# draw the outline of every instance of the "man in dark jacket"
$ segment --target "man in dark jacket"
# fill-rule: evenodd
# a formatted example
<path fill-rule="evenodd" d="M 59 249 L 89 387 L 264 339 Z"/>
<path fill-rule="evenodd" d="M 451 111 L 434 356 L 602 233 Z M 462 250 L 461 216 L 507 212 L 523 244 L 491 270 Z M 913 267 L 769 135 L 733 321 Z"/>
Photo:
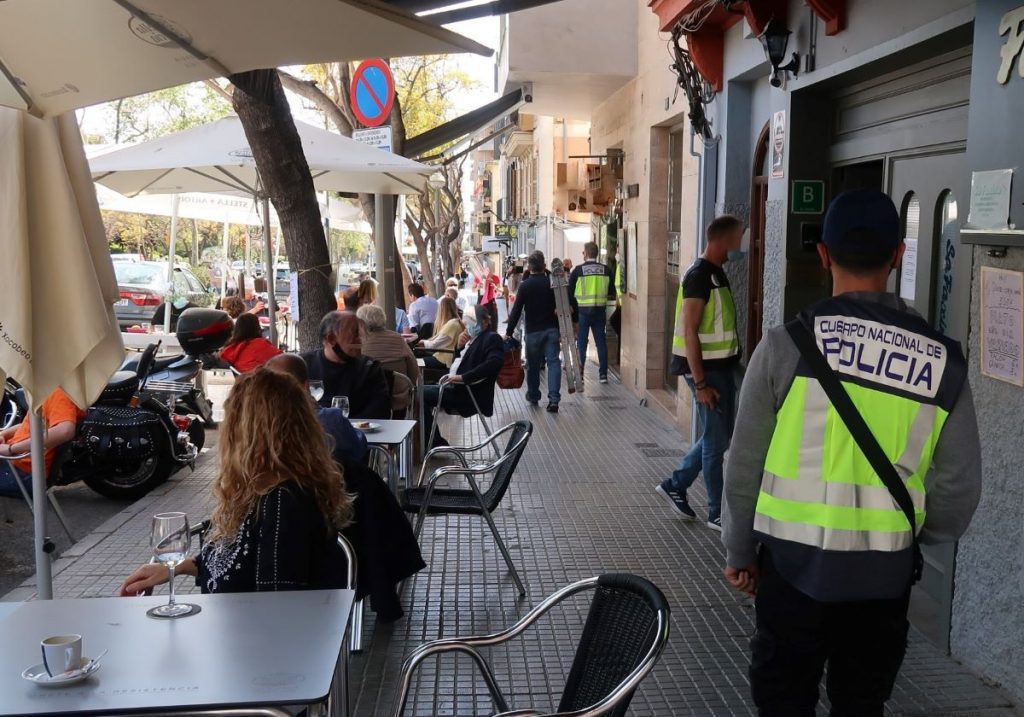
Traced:
<path fill-rule="evenodd" d="M 527 258 L 530 274 L 520 285 L 506 328 L 506 338 L 511 338 L 521 316 L 525 311 L 527 371 L 526 380 L 527 384 L 526 401 L 535 407 L 541 398 L 540 385 L 540 371 L 543 362 L 547 364 L 548 401 L 547 412 L 557 413 L 560 399 L 561 368 L 560 351 L 560 334 L 554 292 L 545 271 L 545 259 L 542 252 L 535 251 Z"/>
<path fill-rule="evenodd" d="M 324 392 L 318 404 L 326 408 L 331 407 L 332 398 L 336 396 L 348 396 L 351 416 L 364 419 L 388 419 L 391 415 L 391 391 L 384 371 L 380 363 L 361 355 L 362 324 L 353 313 L 333 311 L 324 316 L 320 324 L 320 333 L 324 346 L 319 350 L 300 354 L 307 366 L 310 380 L 321 380 L 324 385 Z"/>
<path fill-rule="evenodd" d="M 493 414 L 495 384 L 503 363 L 504 353 L 504 343 L 500 335 L 491 330 L 491 315 L 484 306 L 475 305 L 466 308 L 464 321 L 470 342 L 463 351 L 461 360 L 445 389 L 441 410 L 467 417 L 475 415 L 476 409 L 468 392 L 471 391 L 481 412 L 488 416 Z M 424 386 L 425 430 L 429 436 L 433 425 L 433 409 L 439 404 L 440 386 Z M 431 447 L 449 445 L 438 432 Z"/>

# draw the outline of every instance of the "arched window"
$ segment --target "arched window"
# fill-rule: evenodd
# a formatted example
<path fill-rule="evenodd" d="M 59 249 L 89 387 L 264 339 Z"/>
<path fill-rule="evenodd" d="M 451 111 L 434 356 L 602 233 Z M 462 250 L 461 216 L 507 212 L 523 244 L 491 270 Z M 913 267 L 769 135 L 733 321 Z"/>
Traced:
<path fill-rule="evenodd" d="M 902 204 L 901 218 L 903 229 L 903 236 L 906 247 L 899 274 L 899 296 L 913 305 L 916 296 L 918 243 L 920 224 L 920 203 L 914 192 L 908 192 Z"/>
<path fill-rule="evenodd" d="M 936 209 L 936 215 L 933 266 L 935 270 L 933 300 L 931 313 L 934 327 L 945 334 L 949 330 L 951 321 L 955 256 L 959 231 L 958 204 L 955 196 L 951 190 L 945 190 L 940 194 Z"/>

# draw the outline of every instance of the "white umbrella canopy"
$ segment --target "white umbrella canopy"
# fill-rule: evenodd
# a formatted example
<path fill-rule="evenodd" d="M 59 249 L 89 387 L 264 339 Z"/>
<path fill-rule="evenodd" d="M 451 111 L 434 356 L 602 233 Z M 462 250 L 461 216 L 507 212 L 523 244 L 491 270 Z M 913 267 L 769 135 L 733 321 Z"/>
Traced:
<path fill-rule="evenodd" d="M 176 194 L 188 192 L 214 192 L 255 195 L 259 190 L 259 177 L 241 122 L 236 116 L 229 116 L 212 123 L 98 155 L 90 160 L 94 180 L 128 197 L 144 194 Z M 388 194 L 413 194 L 422 190 L 433 168 L 406 158 L 379 150 L 338 134 L 296 121 L 304 153 L 318 191 L 358 192 Z"/>
<path fill-rule="evenodd" d="M 374 0 L 158 0 L 3 0 L 0 4 L 0 104 L 50 116 L 105 101 L 195 81 L 255 69 L 300 64 L 361 59 L 378 56 L 407 56 L 470 52 L 490 56 L 489 49 L 461 35 Z"/>

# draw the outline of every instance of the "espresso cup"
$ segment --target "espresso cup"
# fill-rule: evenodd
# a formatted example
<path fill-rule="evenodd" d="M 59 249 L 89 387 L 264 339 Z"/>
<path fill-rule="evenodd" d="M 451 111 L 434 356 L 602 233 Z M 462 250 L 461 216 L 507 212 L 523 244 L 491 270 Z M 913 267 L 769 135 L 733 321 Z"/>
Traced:
<path fill-rule="evenodd" d="M 82 635 L 65 635 L 45 638 L 41 642 L 41 647 L 44 666 L 49 676 L 53 677 L 81 667 L 82 655 Z"/>

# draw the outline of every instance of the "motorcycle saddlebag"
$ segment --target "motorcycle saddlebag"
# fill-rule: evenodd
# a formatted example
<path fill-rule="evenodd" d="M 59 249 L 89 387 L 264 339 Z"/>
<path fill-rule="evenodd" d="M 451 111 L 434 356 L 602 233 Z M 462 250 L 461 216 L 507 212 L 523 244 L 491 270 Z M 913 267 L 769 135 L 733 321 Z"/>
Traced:
<path fill-rule="evenodd" d="M 87 449 L 94 457 L 117 464 L 134 464 L 147 459 L 156 453 L 161 435 L 165 430 L 158 415 L 148 410 L 124 406 L 94 406 L 88 410 L 87 415 L 82 424 L 81 435 Z"/>
<path fill-rule="evenodd" d="M 177 321 L 176 337 L 183 351 L 191 356 L 214 352 L 223 347 L 230 337 L 233 330 L 233 323 L 227 313 L 216 309 L 200 308 L 191 308 L 182 312 Z"/>

